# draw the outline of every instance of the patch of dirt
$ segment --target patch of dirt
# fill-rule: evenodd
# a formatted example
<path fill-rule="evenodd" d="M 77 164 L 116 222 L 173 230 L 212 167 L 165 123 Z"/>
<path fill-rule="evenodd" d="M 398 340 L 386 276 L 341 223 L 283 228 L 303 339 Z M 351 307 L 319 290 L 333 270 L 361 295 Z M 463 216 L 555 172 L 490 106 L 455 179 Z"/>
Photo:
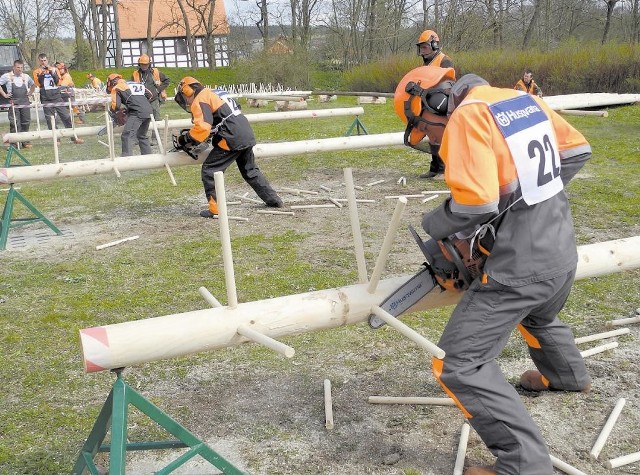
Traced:
<path fill-rule="evenodd" d="M 256 474 L 372 474 L 379 475 L 422 474 L 441 475 L 453 472 L 459 436 L 464 419 L 456 407 L 389 405 L 373 405 L 366 402 L 370 395 L 444 397 L 431 372 L 430 357 L 402 337 L 383 338 L 364 324 L 336 331 L 336 341 L 351 338 L 363 344 L 338 352 L 302 335 L 287 341 L 300 350 L 290 362 L 265 353 L 263 365 L 253 362 L 239 363 L 225 351 L 199 359 L 186 376 L 148 379 L 139 389 L 146 397 L 160 400 L 159 406 L 238 468 Z M 640 474 L 639 462 L 612 470 L 605 468 L 605 460 L 637 451 L 640 443 L 640 374 L 638 370 L 640 325 L 635 325 L 629 335 L 619 339 L 621 347 L 585 359 L 594 383 L 590 394 L 554 392 L 539 394 L 519 390 L 524 402 L 543 433 L 553 455 L 588 474 Z M 143 246 L 162 242 L 164 235 L 177 232 L 211 232 L 211 222 L 195 217 L 204 200 L 198 194 L 176 205 L 154 210 L 153 216 L 139 218 L 118 214 L 65 220 L 60 226 L 64 235 L 41 242 L 44 225 L 28 226 L 11 232 L 7 251 L 12 255 L 55 261 L 81 252 L 95 252 L 95 246 L 138 234 L 141 238 L 120 246 Z M 353 248 L 348 207 L 295 210 L 295 217 L 256 214 L 261 205 L 244 202 L 229 206 L 229 215 L 249 218 L 249 222 L 230 221 L 232 235 L 275 234 L 287 229 L 310 235 L 301 245 L 300 253 L 316 257 L 321 265 L 318 249 Z M 370 273 L 398 201 L 384 197 L 446 188 L 441 181 L 430 182 L 408 177 L 406 188 L 396 183 L 400 177 L 394 170 L 380 170 L 375 173 L 354 171 L 359 199 L 375 199 L 375 203 L 360 203 L 358 213 Z M 441 202 L 445 194 L 426 203 L 411 197 L 383 276 L 414 274 L 421 262 L 420 253 L 405 229 L 407 223 L 419 228 L 421 214 Z M 281 192 L 287 211 L 291 205 L 330 203 L 327 197 L 346 198 L 342 173 L 329 171 L 312 173 L 304 182 L 276 186 L 314 191 L 319 194 Z M 515 385 L 521 372 L 533 368 L 521 340 L 514 335 L 499 362 L 507 379 Z M 180 450 L 138 452 L 130 455 L 128 474 L 152 473 L 176 458 Z M 589 452 L 619 397 L 627 398 L 626 405 L 598 461 L 591 460 Z M 470 436 L 465 466 L 489 464 L 495 460 L 473 430 Z M 335 429 L 326 430 L 323 379 L 331 380 Z M 219 472 L 198 457 L 173 473 L 194 475 Z M 593 242 L 638 234 L 638 227 L 592 236 Z M 250 188 L 243 183 L 228 188 L 227 199 L 235 201 Z M 636 307 L 639 301 L 638 289 L 629 288 L 629 301 Z M 384 178 L 384 183 L 366 186 Z M 593 326 L 599 332 L 603 321 Z"/>

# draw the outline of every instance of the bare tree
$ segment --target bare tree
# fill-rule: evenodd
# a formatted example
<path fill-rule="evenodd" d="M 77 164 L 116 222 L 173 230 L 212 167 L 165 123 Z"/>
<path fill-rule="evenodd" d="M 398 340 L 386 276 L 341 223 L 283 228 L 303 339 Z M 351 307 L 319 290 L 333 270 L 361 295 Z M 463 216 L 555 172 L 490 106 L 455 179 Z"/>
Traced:
<path fill-rule="evenodd" d="M 260 32 L 262 37 L 263 44 L 263 48 L 267 47 L 269 39 L 269 23 L 268 4 L 268 0 L 258 0 L 257 5 L 259 8 L 260 14 L 260 18 L 256 25 Z"/>
<path fill-rule="evenodd" d="M 155 0 L 149 0 L 148 12 L 147 19 L 147 27 L 146 38 L 147 52 L 152 54 L 153 50 L 153 44 L 154 38 L 152 32 L 153 15 Z"/>
<path fill-rule="evenodd" d="M 226 24 L 226 20 L 217 18 L 216 19 L 215 12 L 216 1 L 223 1 L 221 0 L 215 0 L 203 2 L 202 0 L 186 0 L 187 5 L 193 10 L 196 16 L 198 24 L 194 31 L 198 31 L 200 33 L 204 33 L 204 42 L 205 52 L 208 59 L 208 69 L 214 69 L 216 65 L 216 55 L 215 34 L 218 29 Z"/>
<path fill-rule="evenodd" d="M 613 12 L 615 7 L 619 0 L 603 0 L 606 5 L 606 18 L 601 43 L 603 44 L 607 41 L 611 24 L 611 20 Z"/>

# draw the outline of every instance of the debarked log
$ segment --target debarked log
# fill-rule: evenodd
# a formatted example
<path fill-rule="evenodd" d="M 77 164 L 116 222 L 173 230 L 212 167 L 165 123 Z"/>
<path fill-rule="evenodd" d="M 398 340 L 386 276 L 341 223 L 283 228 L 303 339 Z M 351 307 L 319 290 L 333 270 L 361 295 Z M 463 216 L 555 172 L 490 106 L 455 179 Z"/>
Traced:
<path fill-rule="evenodd" d="M 164 168 L 165 164 L 171 166 L 182 166 L 202 163 L 209 151 L 200 154 L 199 160 L 194 160 L 184 152 L 174 152 L 163 155 L 159 154 L 140 155 L 110 159 L 87 160 L 43 165 L 0 168 L 0 183 L 19 183 L 111 173 L 116 169 L 120 172 L 160 168 Z M 403 145 L 403 132 L 340 137 L 323 139 L 261 144 L 256 145 L 253 150 L 256 158 L 264 158 L 333 151 Z"/>
<path fill-rule="evenodd" d="M 373 306 L 377 305 L 410 276 L 401 276 L 380 281 L 375 291 L 370 294 L 366 283 L 238 304 L 235 308 L 225 307 L 211 308 L 110 325 L 81 329 L 80 334 L 85 372 L 93 372 L 124 367 L 238 345 L 249 340 L 238 333 L 238 326 L 244 325 L 272 338 L 337 327 L 361 322 L 367 319 Z M 579 246 L 578 278 L 588 278 L 633 269 L 640 267 L 640 235 L 634 237 Z M 461 297 L 461 293 L 436 291 L 429 294 L 409 310 L 412 312 L 455 304 Z"/>
<path fill-rule="evenodd" d="M 286 120 L 318 118 L 334 117 L 365 114 L 363 107 L 351 107 L 349 108 L 341 108 L 310 110 L 302 110 L 283 112 L 245 114 L 249 122 L 253 123 Z M 29 141 L 39 139 L 52 139 L 54 133 L 50 130 L 41 130 L 25 132 L 7 133 L 3 135 L 4 142 L 18 142 Z M 92 126 L 56 129 L 56 137 L 96 136 L 106 127 L 102 126 Z M 168 121 L 167 126 L 170 129 L 180 129 L 189 128 L 193 126 L 191 118 L 173 119 Z M 162 130 L 166 127 L 164 121 L 157 121 L 157 125 L 158 129 Z"/>

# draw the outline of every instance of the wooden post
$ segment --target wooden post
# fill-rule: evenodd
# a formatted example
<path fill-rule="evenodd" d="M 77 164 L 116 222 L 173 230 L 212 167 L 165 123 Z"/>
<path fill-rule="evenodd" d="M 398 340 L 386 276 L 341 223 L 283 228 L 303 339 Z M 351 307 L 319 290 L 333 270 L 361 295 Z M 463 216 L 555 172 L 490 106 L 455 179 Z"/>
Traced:
<path fill-rule="evenodd" d="M 550 455 L 551 462 L 554 467 L 562 471 L 568 475 L 587 475 L 587 474 L 561 460 L 557 458 L 552 455 Z"/>
<path fill-rule="evenodd" d="M 214 172 L 214 179 L 217 198 L 218 210 L 219 211 L 218 218 L 222 250 L 223 264 L 224 268 L 227 293 L 228 307 L 235 308 L 238 304 L 232 255 L 231 240 L 229 229 L 226 201 L 226 194 L 224 182 L 224 176 L 222 171 Z"/>
<path fill-rule="evenodd" d="M 247 325 L 243 324 L 238 326 L 237 333 L 249 339 L 250 340 L 263 345 L 283 355 L 288 358 L 292 358 L 295 354 L 295 350 L 293 348 L 263 334 Z"/>
<path fill-rule="evenodd" d="M 368 282 L 366 263 L 358 213 L 355 192 L 354 182 L 351 168 L 344 168 L 343 173 L 348 201 L 348 206 L 354 244 L 354 248 L 358 272 L 359 282 L 364 284 Z"/>
<path fill-rule="evenodd" d="M 470 425 L 468 423 L 464 423 L 462 426 L 460 438 L 459 442 L 453 474 L 456 475 L 463 475 L 464 464 L 470 429 Z"/>
<path fill-rule="evenodd" d="M 324 379 L 324 391 L 325 413 L 325 425 L 326 429 L 330 430 L 334 428 L 334 423 L 332 406 L 331 383 L 329 379 Z"/>
<path fill-rule="evenodd" d="M 207 287 L 201 286 L 198 290 L 202 297 L 214 308 L 218 308 L 223 306 L 209 291 L 209 290 L 205 288 Z"/>

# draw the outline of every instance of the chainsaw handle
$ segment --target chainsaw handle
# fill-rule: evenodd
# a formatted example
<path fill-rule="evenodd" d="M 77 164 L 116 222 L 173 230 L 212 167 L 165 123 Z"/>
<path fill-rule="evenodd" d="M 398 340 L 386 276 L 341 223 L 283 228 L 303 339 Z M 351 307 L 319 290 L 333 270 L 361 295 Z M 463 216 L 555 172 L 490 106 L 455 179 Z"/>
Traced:
<path fill-rule="evenodd" d="M 462 261 L 457 250 L 454 245 L 450 239 L 445 237 L 441 241 L 444 248 L 449 255 L 451 260 L 458 270 L 460 276 L 468 287 L 473 280 L 473 279 L 469 271 Z"/>

